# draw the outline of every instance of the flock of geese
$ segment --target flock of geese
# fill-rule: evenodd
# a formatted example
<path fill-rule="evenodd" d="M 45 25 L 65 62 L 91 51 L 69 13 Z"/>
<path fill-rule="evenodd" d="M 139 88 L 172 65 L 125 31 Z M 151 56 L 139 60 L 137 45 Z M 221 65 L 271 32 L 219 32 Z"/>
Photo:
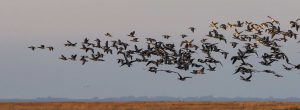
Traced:
<path fill-rule="evenodd" d="M 99 38 L 92 40 L 86 38 L 80 43 L 68 41 L 63 45 L 66 47 L 80 47 L 81 50 L 87 53 L 87 55 L 80 55 L 74 54 L 70 56 L 62 55 L 58 58 L 64 61 L 80 61 L 84 65 L 90 61 L 95 61 L 100 62 L 104 61 L 104 55 L 115 55 L 119 56 L 116 60 L 120 66 L 130 67 L 134 64 L 138 63 L 142 63 L 147 67 L 149 72 L 157 73 L 162 72 L 178 75 L 178 79 L 182 81 L 193 77 L 184 76 L 175 70 L 161 69 L 161 65 L 167 65 L 175 67 L 174 69 L 178 70 L 189 71 L 184 73 L 189 73 L 197 75 L 205 74 L 209 71 L 216 71 L 216 67 L 223 67 L 222 60 L 230 59 L 232 65 L 236 66 L 234 74 L 239 74 L 242 81 L 250 82 L 253 75 L 253 73 L 263 72 L 272 74 L 277 77 L 284 77 L 280 74 L 279 74 L 273 70 L 267 69 L 258 70 L 252 63 L 256 61 L 264 67 L 269 67 L 276 62 L 282 64 L 283 69 L 289 71 L 296 69 L 300 69 L 300 64 L 295 64 L 291 63 L 287 55 L 281 49 L 282 45 L 290 39 L 297 39 L 297 33 L 300 26 L 299 19 L 290 22 L 290 29 L 286 30 L 281 29 L 279 21 L 269 16 L 267 22 L 257 23 L 246 21 L 241 21 L 222 23 L 212 21 L 209 26 L 210 30 L 206 36 L 192 37 L 186 34 L 180 34 L 181 40 L 180 44 L 163 42 L 163 39 L 169 39 L 174 36 L 168 35 L 162 35 L 161 40 L 153 38 L 145 38 L 145 45 L 139 47 L 137 43 L 141 40 L 136 36 L 135 31 L 130 32 L 127 36 L 129 40 L 126 42 L 119 39 L 117 40 L 100 40 Z M 50 52 L 54 50 L 53 46 L 40 45 L 27 47 L 33 50 L 37 49 L 49 49 Z M 189 27 L 190 34 L 194 35 L 194 31 L 198 30 L 194 27 Z M 103 35 L 110 38 L 115 38 L 111 33 L 106 33 Z M 226 47 L 227 43 L 231 48 L 231 50 L 226 50 L 218 47 Z M 262 53 L 258 52 L 259 47 L 265 49 Z M 234 34 L 222 34 L 222 32 L 227 31 Z M 253 58 L 257 58 L 259 60 L 253 60 Z M 185 38 L 193 38 L 189 40 Z"/>

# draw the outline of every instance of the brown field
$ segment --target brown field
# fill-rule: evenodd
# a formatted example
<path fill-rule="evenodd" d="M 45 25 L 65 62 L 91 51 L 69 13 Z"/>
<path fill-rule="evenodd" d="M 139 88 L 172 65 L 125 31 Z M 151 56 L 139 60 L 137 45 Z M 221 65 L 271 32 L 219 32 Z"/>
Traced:
<path fill-rule="evenodd" d="M 51 102 L 43 103 L 19 102 L 17 103 L 0 103 L 0 110 L 300 110 L 300 102 Z"/>

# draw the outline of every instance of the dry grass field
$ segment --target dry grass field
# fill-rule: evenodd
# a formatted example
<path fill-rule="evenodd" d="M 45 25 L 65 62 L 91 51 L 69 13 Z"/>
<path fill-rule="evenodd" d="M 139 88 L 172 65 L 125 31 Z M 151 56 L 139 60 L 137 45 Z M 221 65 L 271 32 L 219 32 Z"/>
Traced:
<path fill-rule="evenodd" d="M 300 110 L 300 102 L 63 102 L 59 103 L 59 102 L 36 103 L 25 102 L 22 102 L 18 103 L 0 103 L 0 110 Z"/>

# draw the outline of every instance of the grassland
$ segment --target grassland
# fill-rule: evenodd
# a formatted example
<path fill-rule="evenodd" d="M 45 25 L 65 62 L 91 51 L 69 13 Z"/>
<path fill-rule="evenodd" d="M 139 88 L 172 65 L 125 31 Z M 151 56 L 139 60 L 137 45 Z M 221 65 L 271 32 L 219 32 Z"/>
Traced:
<path fill-rule="evenodd" d="M 0 110 L 300 110 L 300 102 L 51 102 L 43 103 L 23 102 L 20 102 L 16 103 L 0 103 Z"/>

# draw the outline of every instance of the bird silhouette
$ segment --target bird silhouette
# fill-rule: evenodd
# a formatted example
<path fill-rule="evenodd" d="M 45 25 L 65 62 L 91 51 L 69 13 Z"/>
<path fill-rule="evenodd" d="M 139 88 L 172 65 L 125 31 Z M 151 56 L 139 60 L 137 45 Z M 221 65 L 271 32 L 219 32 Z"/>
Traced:
<path fill-rule="evenodd" d="M 235 48 L 236 47 L 238 43 L 236 42 L 230 42 L 232 47 Z"/>
<path fill-rule="evenodd" d="M 210 27 L 214 29 L 218 29 L 220 27 L 217 26 L 218 22 L 211 21 Z"/>
<path fill-rule="evenodd" d="M 149 70 L 148 71 L 152 72 L 157 73 L 157 68 L 155 67 L 149 67 Z"/>
<path fill-rule="evenodd" d="M 138 38 L 134 38 L 131 40 L 130 41 L 134 42 L 138 42 Z"/>
<path fill-rule="evenodd" d="M 45 49 L 45 45 L 41 45 L 38 47 L 36 48 Z"/>
<path fill-rule="evenodd" d="M 88 58 L 88 56 L 81 56 L 80 61 L 82 62 L 82 66 L 83 65 L 87 62 L 89 61 L 85 58 Z"/>
<path fill-rule="evenodd" d="M 111 37 L 113 36 L 109 33 L 105 33 L 105 36 L 110 37 Z"/>
<path fill-rule="evenodd" d="M 205 68 L 203 67 L 202 69 L 198 70 L 194 70 L 190 73 L 195 74 L 205 74 L 204 71 Z"/>
<path fill-rule="evenodd" d="M 91 56 L 90 60 L 97 61 L 106 61 L 104 60 L 99 58 L 102 57 L 97 55 L 91 54 Z"/>
<path fill-rule="evenodd" d="M 73 43 L 67 40 L 67 43 L 63 45 L 67 46 L 71 46 L 74 47 L 78 44 L 77 43 Z"/>
<path fill-rule="evenodd" d="M 211 65 L 208 65 L 209 68 L 207 70 L 211 71 L 215 71 L 216 67 L 212 67 Z"/>
<path fill-rule="evenodd" d="M 189 27 L 190 30 L 194 33 L 194 32 L 196 28 L 194 27 Z"/>
<path fill-rule="evenodd" d="M 130 37 L 135 37 L 135 31 L 131 31 L 133 32 L 129 32 L 131 33 L 127 35 Z"/>
<path fill-rule="evenodd" d="M 178 80 L 183 81 L 184 81 L 189 78 L 193 78 L 191 77 L 184 77 L 182 76 L 178 73 L 177 73 L 179 77 Z"/>
<path fill-rule="evenodd" d="M 83 44 L 89 44 L 89 39 L 87 38 L 85 38 L 83 42 Z"/>
<path fill-rule="evenodd" d="M 161 35 L 166 39 L 168 39 L 172 36 L 169 35 Z"/>
<path fill-rule="evenodd" d="M 272 23 L 280 24 L 279 21 L 276 20 L 269 16 L 266 17 L 270 18 Z"/>
<path fill-rule="evenodd" d="M 69 60 L 76 61 L 77 54 L 75 54 L 70 56 L 72 57 L 68 59 L 71 59 Z"/>
<path fill-rule="evenodd" d="M 67 60 L 67 58 L 63 55 L 61 55 L 60 59 L 63 60 Z"/>
<path fill-rule="evenodd" d="M 35 49 L 35 47 L 33 46 L 29 46 L 31 47 L 27 47 L 30 48 L 33 52 Z"/>
<path fill-rule="evenodd" d="M 54 51 L 54 47 L 50 46 L 51 47 L 46 47 L 50 50 L 48 51 Z"/>
<path fill-rule="evenodd" d="M 250 82 L 252 77 L 252 73 L 249 73 L 251 74 L 247 77 L 246 78 L 242 76 L 240 76 L 241 80 L 248 82 Z"/>
<path fill-rule="evenodd" d="M 291 67 L 287 67 L 287 66 L 283 64 L 282 67 L 283 65 L 284 69 L 289 71 L 293 69 Z"/>
<path fill-rule="evenodd" d="M 290 21 L 291 26 L 289 27 L 294 28 L 296 28 L 297 32 L 299 29 L 300 25 L 295 21 Z"/>
<path fill-rule="evenodd" d="M 180 36 L 183 38 L 188 37 L 186 34 L 181 34 Z"/>

